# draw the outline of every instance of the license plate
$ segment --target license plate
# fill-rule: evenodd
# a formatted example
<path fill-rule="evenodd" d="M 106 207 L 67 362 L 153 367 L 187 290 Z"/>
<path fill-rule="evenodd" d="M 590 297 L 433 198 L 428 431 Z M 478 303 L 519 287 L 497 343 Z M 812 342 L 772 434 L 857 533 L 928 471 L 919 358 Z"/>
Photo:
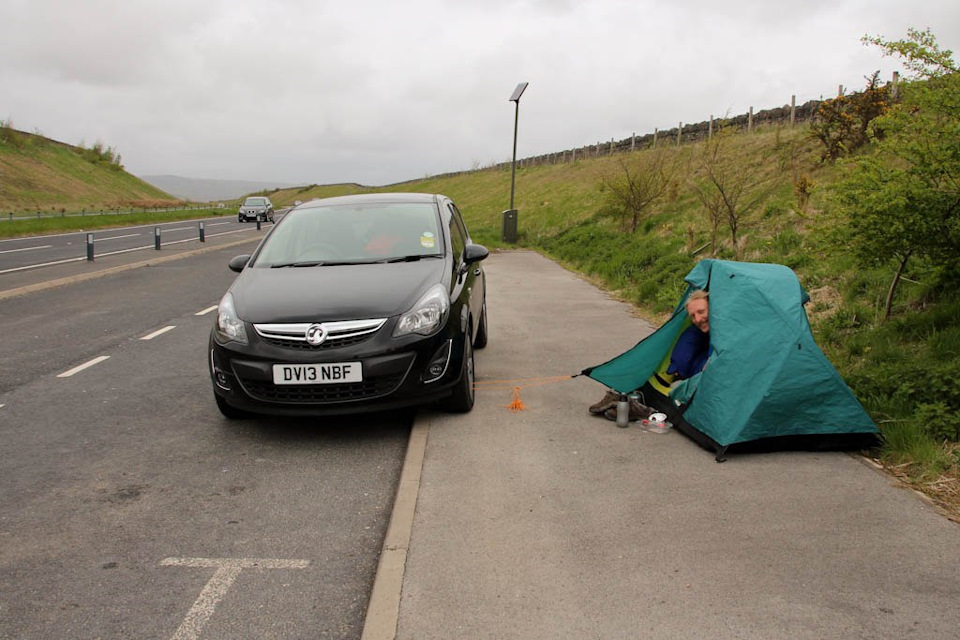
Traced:
<path fill-rule="evenodd" d="M 327 384 L 362 382 L 362 362 L 346 362 L 344 363 L 305 364 L 273 364 L 273 379 L 275 385 L 294 385 Z"/>

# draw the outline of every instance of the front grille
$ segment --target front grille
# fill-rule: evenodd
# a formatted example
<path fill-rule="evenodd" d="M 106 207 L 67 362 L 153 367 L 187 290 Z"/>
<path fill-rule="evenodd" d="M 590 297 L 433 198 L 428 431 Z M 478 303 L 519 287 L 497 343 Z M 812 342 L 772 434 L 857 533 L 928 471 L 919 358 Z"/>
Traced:
<path fill-rule="evenodd" d="M 255 324 L 254 327 L 260 339 L 266 344 L 286 349 L 313 351 L 320 351 L 328 349 L 356 345 L 372 337 L 386 322 L 385 318 L 317 323 L 271 323 Z M 319 345 L 310 344 L 305 337 L 309 329 L 319 326 L 325 338 Z"/>
<path fill-rule="evenodd" d="M 315 346 L 308 343 L 303 339 L 270 337 L 260 336 L 263 343 L 274 346 L 286 349 L 310 351 L 318 351 L 355 345 L 363 342 L 369 339 L 374 334 L 369 334 L 339 339 L 328 339 L 324 343 Z"/>
<path fill-rule="evenodd" d="M 241 384 L 250 396 L 258 400 L 269 402 L 294 403 L 329 403 L 369 399 L 388 394 L 397 388 L 405 377 L 403 373 L 390 376 L 383 376 L 373 379 L 355 383 L 310 385 L 276 385 L 268 381 L 240 379 Z"/>

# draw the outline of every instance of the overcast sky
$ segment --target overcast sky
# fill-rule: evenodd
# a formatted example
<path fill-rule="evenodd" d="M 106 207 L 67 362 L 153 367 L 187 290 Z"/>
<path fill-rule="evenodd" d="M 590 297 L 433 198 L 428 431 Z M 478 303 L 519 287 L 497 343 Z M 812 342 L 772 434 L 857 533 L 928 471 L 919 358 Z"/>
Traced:
<path fill-rule="evenodd" d="M 0 116 L 16 128 L 72 144 L 101 142 L 118 150 L 127 170 L 138 175 L 171 174 L 196 178 L 267 180 L 297 184 L 351 182 L 377 186 L 511 160 L 515 106 L 507 100 L 519 82 L 530 82 L 520 102 L 518 158 L 674 128 L 678 124 L 763 109 L 835 95 L 839 85 L 859 90 L 875 69 L 887 80 L 900 63 L 859 42 L 864 33 L 894 39 L 905 37 L 908 27 L 932 29 L 942 47 L 960 53 L 960 0 L 727 0 L 213 0 L 0 0 Z"/>

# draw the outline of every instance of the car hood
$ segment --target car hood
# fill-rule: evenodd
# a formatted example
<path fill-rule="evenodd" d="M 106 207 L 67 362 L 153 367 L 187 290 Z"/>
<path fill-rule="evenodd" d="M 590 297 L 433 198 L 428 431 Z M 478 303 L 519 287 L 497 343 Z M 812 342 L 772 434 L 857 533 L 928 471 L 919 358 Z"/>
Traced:
<path fill-rule="evenodd" d="M 238 316 L 246 321 L 255 323 L 278 322 L 312 322 L 391 317 L 407 311 L 431 285 L 443 281 L 447 260 L 428 259 L 405 263 L 277 268 L 246 268 L 231 287 Z"/>

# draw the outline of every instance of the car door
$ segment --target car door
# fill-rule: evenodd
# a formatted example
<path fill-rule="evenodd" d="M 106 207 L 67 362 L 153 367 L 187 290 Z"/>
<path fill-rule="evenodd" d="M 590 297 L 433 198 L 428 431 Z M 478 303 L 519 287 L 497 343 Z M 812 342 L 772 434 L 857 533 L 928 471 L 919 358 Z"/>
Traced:
<path fill-rule="evenodd" d="M 464 265 L 464 249 L 471 241 L 459 211 L 453 203 L 448 202 L 450 234 L 454 256 L 454 278 L 459 274 L 463 289 L 458 295 L 463 295 L 472 317 L 472 335 L 476 335 L 478 327 L 485 291 L 484 273 L 479 262 L 471 265 Z"/>

